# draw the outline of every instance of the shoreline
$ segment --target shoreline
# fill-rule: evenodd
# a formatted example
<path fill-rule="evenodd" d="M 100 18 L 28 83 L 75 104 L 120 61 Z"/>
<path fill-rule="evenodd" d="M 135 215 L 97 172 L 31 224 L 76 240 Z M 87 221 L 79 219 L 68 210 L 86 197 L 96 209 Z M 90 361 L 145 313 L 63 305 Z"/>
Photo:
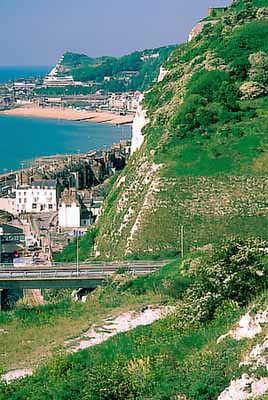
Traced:
<path fill-rule="evenodd" d="M 40 118 L 49 119 L 62 120 L 76 122 L 82 122 L 93 123 L 119 125 L 132 124 L 134 119 L 134 115 L 121 115 L 114 113 L 106 111 L 101 111 L 97 112 L 91 111 L 79 111 L 71 109 L 62 108 L 56 107 L 45 108 L 33 105 L 25 107 L 19 107 L 4 111 L 0 111 L 0 115 L 24 117 Z"/>

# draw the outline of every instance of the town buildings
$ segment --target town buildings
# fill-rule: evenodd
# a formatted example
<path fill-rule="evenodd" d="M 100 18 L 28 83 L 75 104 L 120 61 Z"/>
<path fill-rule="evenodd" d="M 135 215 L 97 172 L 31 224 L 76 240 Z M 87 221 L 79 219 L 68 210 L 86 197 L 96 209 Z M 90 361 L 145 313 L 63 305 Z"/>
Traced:
<path fill-rule="evenodd" d="M 59 198 L 59 189 L 58 185 L 57 180 L 43 180 L 41 181 L 33 181 L 30 186 L 24 185 L 20 186 L 15 190 L 16 196 L 16 214 L 25 213 L 53 212 L 57 211 L 58 202 Z"/>
<path fill-rule="evenodd" d="M 75 191 L 69 191 L 65 189 L 60 200 L 59 205 L 58 219 L 60 228 L 77 228 L 81 226 L 81 206 Z"/>
<path fill-rule="evenodd" d="M 14 257 L 20 250 L 22 245 L 25 241 L 25 236 L 22 229 L 11 225 L 5 224 L 0 224 L 0 263 L 12 262 Z"/>
<path fill-rule="evenodd" d="M 0 210 L 2 210 L 11 214 L 14 215 L 17 213 L 16 202 L 16 197 L 15 193 L 11 193 L 1 197 L 0 198 Z"/>
<path fill-rule="evenodd" d="M 138 92 L 117 93 L 115 93 L 111 94 L 108 100 L 108 104 L 110 109 L 115 110 L 135 112 L 137 110 L 141 93 L 141 92 L 136 91 Z"/>

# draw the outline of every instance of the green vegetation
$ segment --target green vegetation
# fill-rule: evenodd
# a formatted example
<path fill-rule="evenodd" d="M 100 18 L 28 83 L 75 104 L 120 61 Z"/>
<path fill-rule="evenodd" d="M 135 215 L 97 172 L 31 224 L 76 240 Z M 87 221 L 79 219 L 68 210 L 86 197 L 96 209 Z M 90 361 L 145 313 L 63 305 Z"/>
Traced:
<path fill-rule="evenodd" d="M 0 338 L 1 370 L 6 371 L 21 368 L 37 367 L 47 362 L 51 356 L 61 354 L 67 350 L 67 342 L 81 335 L 91 327 L 93 323 L 99 325 L 104 319 L 110 319 L 123 312 L 137 310 L 149 304 L 162 304 L 179 297 L 176 292 L 171 279 L 176 273 L 178 266 L 178 261 L 173 264 L 162 271 L 151 276 L 145 290 L 137 296 L 134 289 L 123 290 L 124 285 L 133 279 L 127 272 L 107 279 L 105 286 L 94 291 L 86 303 L 74 302 L 71 298 L 71 290 L 46 290 L 44 296 L 48 304 L 36 307 L 27 306 L 23 302 L 18 304 L 14 310 L 0 312 L 0 319 L 1 333 Z M 181 286 L 178 281 L 176 287 Z M 170 281 L 169 287 L 165 284 Z"/>
<path fill-rule="evenodd" d="M 151 257 L 155 256 L 162 257 L 179 251 L 181 225 L 185 226 L 185 244 L 188 249 L 216 242 L 235 233 L 244 237 L 260 235 L 264 239 L 268 238 L 265 227 L 267 220 L 265 192 L 268 160 L 268 105 L 267 101 L 268 89 L 267 67 L 268 63 L 268 21 L 267 17 L 268 1 L 234 1 L 220 17 L 216 25 L 206 25 L 200 35 L 190 42 L 179 46 L 171 55 L 164 66 L 168 72 L 163 81 L 154 85 L 146 94 L 143 105 L 150 121 L 143 130 L 145 143 L 132 159 L 122 174 L 121 185 L 115 187 L 107 198 L 105 209 L 99 224 L 99 233 L 96 238 L 96 246 L 102 257 L 112 258 Z M 158 173 L 152 172 L 149 180 L 146 175 L 148 169 L 155 170 L 154 163 L 160 168 Z M 146 169 L 142 170 L 142 164 L 146 164 Z"/>
<path fill-rule="evenodd" d="M 153 296 L 157 294 L 162 296 L 162 301 L 166 298 L 176 300 L 176 312 L 150 326 L 140 327 L 131 332 L 119 335 L 96 347 L 71 355 L 54 355 L 47 364 L 41 367 L 34 376 L 9 385 L 1 384 L 0 389 L 0 398 L 13 400 L 26 398 L 30 400 L 53 399 L 90 399 L 94 400 L 115 399 L 176 399 L 179 395 L 191 400 L 216 400 L 232 379 L 240 377 L 246 367 L 238 367 L 246 353 L 256 344 L 257 339 L 238 341 L 228 337 L 217 344 L 217 339 L 228 331 L 248 308 L 253 313 L 252 302 L 257 301 L 255 309 L 267 306 L 267 294 L 262 294 L 266 287 L 266 280 L 268 264 L 267 255 L 260 249 L 267 245 L 258 239 L 250 240 L 233 239 L 228 242 L 223 243 L 211 253 L 199 253 L 183 260 L 178 269 L 178 262 L 171 264 L 156 274 L 134 280 L 126 275 L 117 276 L 107 281 L 107 286 L 99 290 L 96 295 L 89 298 L 88 304 L 96 304 L 96 300 L 105 307 L 111 307 L 111 300 L 113 305 L 129 301 L 134 292 L 137 304 L 139 297 L 153 300 Z M 258 370 L 259 376 L 266 376 L 267 372 Z M 138 290 L 142 287 L 142 295 Z"/>
<path fill-rule="evenodd" d="M 134 53 L 118 58 L 114 57 L 102 57 L 94 59 L 87 56 L 71 53 L 65 53 L 59 67 L 59 71 L 63 74 L 71 74 L 75 81 L 89 82 L 93 82 L 92 86 L 88 87 L 74 86 L 75 87 L 39 89 L 37 92 L 40 94 L 53 95 L 64 95 L 87 94 L 94 93 L 99 89 L 111 92 L 142 91 L 148 89 L 157 78 L 159 73 L 160 67 L 167 59 L 176 46 L 166 46 L 160 48 L 134 52 Z M 105 77 L 109 77 L 109 80 L 104 80 Z M 153 55 L 157 55 L 156 58 L 152 57 Z"/>
<path fill-rule="evenodd" d="M 80 242 L 82 258 L 86 258 L 97 250 L 103 258 L 152 258 L 178 254 L 183 238 L 187 257 L 171 263 L 156 273 L 134 279 L 126 269 L 106 280 L 106 284 L 91 294 L 85 304 L 72 304 L 67 298 L 27 313 L 24 308 L 2 315 L 1 327 L 6 331 L 16 330 L 20 340 L 16 343 L 17 337 L 0 336 L 0 347 L 6 349 L 4 369 L 10 368 L 14 356 L 18 366 L 26 366 L 30 359 L 33 366 L 41 365 L 33 376 L 8 385 L 0 383 L 0 399 L 15 400 L 71 399 L 80 400 L 216 400 L 230 382 L 245 373 L 257 378 L 267 376 L 267 368 L 240 364 L 254 347 L 265 340 L 267 327 L 253 339 L 236 340 L 225 334 L 236 326 L 241 316 L 248 313 L 252 316 L 268 307 L 267 285 L 268 257 L 265 251 L 268 245 L 267 225 L 268 117 L 267 39 L 268 31 L 268 0 L 236 0 L 222 16 L 216 26 L 206 26 L 199 37 L 175 50 L 165 65 L 168 72 L 163 81 L 153 86 L 143 101 L 150 121 L 144 130 L 145 142 L 120 175 L 105 200 L 103 213 L 97 225 Z M 63 341 L 68 337 L 80 334 L 95 320 L 101 326 L 100 318 L 113 318 L 123 311 L 143 309 L 150 305 L 165 305 L 174 307 L 172 314 L 149 326 L 141 326 L 130 332 L 118 335 L 99 345 L 75 354 L 65 355 L 66 345 Z M 58 259 L 74 261 L 75 246 L 73 242 Z M 46 338 L 51 337 L 47 348 L 40 337 L 40 326 Z M 27 354 L 26 363 L 20 364 L 20 347 Z M 68 62 L 83 70 L 78 61 L 71 58 Z M 37 337 L 34 343 L 27 343 L 26 337 Z M 57 300 L 57 294 L 49 293 L 50 300 Z M 47 357 L 40 364 L 40 353 Z M 199 246 L 204 246 L 196 251 L 188 251 Z M 239 237 L 230 239 L 234 232 Z"/>
<path fill-rule="evenodd" d="M 88 258 L 89 254 L 93 248 L 98 231 L 96 227 L 91 227 L 83 237 L 78 239 L 79 256 L 79 260 L 84 261 Z M 56 262 L 76 262 L 77 244 L 77 239 L 74 239 L 64 250 L 63 252 L 54 254 L 54 258 Z"/>

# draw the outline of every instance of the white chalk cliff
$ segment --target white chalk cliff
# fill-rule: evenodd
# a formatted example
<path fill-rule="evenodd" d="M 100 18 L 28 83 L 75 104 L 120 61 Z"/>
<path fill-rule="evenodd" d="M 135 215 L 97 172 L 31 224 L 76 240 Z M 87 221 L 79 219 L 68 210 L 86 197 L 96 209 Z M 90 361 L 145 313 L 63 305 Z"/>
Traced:
<path fill-rule="evenodd" d="M 144 141 L 144 137 L 142 131 L 142 130 L 146 125 L 149 121 L 149 120 L 146 116 L 146 112 L 142 107 L 142 101 L 144 97 L 143 93 L 139 99 L 139 103 L 133 123 L 132 130 L 132 137 L 131 154 L 132 154 L 141 147 Z M 163 67 L 161 65 L 160 70 L 160 71 L 157 82 L 161 82 L 165 77 L 168 71 Z"/>
<path fill-rule="evenodd" d="M 146 116 L 146 112 L 142 107 L 142 101 L 145 95 L 141 95 L 139 101 L 139 105 L 137 109 L 135 117 L 133 123 L 132 135 L 131 154 L 132 154 L 141 147 L 144 141 L 144 137 L 142 133 L 142 130 L 148 122 L 148 118 Z"/>
<path fill-rule="evenodd" d="M 158 78 L 158 83 L 163 81 L 163 80 L 167 74 L 168 72 L 162 65 L 160 68 L 160 72 Z"/>

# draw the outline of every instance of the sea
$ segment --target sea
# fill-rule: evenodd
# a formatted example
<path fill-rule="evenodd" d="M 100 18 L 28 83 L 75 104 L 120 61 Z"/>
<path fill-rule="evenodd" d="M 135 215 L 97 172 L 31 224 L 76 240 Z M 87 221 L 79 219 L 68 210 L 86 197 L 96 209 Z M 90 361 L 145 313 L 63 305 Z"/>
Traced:
<path fill-rule="evenodd" d="M 126 125 L 117 127 L 113 125 L 103 124 L 46 119 L 0 115 L 0 174 L 4 172 L 14 170 L 30 164 L 32 160 L 40 156 L 45 156 L 57 154 L 73 154 L 82 153 L 96 149 L 109 149 L 113 143 L 117 143 L 122 139 L 130 139 L 132 134 L 132 127 Z M 6 68 L 0 68 L 0 81 L 4 82 L 21 77 L 40 76 L 41 70 L 44 76 L 50 68 L 40 67 L 36 68 L 30 67 L 17 68 L 13 67 L 9 70 Z"/>
<path fill-rule="evenodd" d="M 0 83 L 5 83 L 7 82 L 25 78 L 36 78 L 45 76 L 52 68 L 52 66 L 21 66 L 23 67 L 15 66 L 0 66 Z"/>

